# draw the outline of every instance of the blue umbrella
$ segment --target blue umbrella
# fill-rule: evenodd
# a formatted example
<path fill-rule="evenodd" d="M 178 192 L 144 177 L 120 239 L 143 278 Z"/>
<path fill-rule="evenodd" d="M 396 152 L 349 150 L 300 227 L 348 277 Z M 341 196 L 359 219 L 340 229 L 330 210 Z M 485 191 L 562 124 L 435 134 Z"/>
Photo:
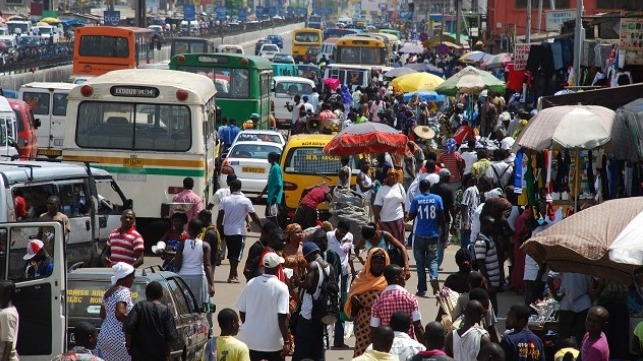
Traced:
<path fill-rule="evenodd" d="M 418 95 L 418 96 L 421 101 L 432 102 L 440 102 L 445 101 L 446 97 L 437 93 L 433 91 L 415 91 L 407 93 L 403 94 L 404 100 L 409 101 L 413 96 Z"/>

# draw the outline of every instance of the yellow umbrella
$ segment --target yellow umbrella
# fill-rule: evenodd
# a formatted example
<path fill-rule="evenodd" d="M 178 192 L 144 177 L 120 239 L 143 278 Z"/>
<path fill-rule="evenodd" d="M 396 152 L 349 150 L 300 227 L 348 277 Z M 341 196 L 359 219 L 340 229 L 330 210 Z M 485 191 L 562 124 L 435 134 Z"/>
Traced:
<path fill-rule="evenodd" d="M 40 22 L 37 23 L 36 26 L 49 26 L 49 24 L 45 22 L 40 21 Z"/>
<path fill-rule="evenodd" d="M 465 53 L 457 60 L 459 61 L 466 64 L 481 63 L 487 60 L 491 57 L 491 55 L 482 51 L 473 51 Z"/>
<path fill-rule="evenodd" d="M 40 19 L 40 22 L 44 22 L 50 25 L 57 24 L 61 22 L 56 18 L 51 17 L 47 17 L 47 18 Z"/>
<path fill-rule="evenodd" d="M 396 92 L 408 93 L 409 92 L 421 90 L 433 91 L 438 86 L 444 82 L 443 79 L 435 75 L 428 73 L 414 73 L 401 76 L 393 80 L 391 84 Z"/>

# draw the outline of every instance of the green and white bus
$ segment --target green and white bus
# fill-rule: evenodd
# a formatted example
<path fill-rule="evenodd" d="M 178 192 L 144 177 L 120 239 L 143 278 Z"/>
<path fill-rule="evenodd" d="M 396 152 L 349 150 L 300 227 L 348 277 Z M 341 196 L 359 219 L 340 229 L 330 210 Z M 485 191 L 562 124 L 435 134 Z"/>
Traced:
<path fill-rule="evenodd" d="M 240 54 L 220 53 L 213 54 L 201 53 L 175 55 L 170 61 L 170 69 L 205 75 L 214 81 L 217 92 L 217 104 L 220 108 L 222 117 L 236 120 L 239 126 L 250 118 L 251 114 L 256 113 L 260 115 L 260 120 L 256 125 L 256 129 L 267 129 L 271 126 L 269 121 L 270 109 L 270 91 L 273 74 L 272 63 L 265 58 Z"/>

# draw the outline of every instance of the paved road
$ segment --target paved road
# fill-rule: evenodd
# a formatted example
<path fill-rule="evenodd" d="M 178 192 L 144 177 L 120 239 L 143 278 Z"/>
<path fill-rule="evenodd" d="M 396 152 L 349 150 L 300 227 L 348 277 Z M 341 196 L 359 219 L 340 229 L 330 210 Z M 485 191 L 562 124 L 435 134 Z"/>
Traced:
<path fill-rule="evenodd" d="M 282 33 L 283 38 L 283 48 L 281 52 L 289 54 L 293 53 L 292 52 L 291 47 L 292 49 L 292 33 Z M 256 40 L 255 41 L 241 44 L 244 50 L 244 53 L 250 55 L 254 55 L 254 52 Z"/>
<path fill-rule="evenodd" d="M 234 308 L 234 304 L 237 298 L 245 284 L 243 277 L 240 278 L 241 283 L 237 284 L 230 284 L 226 283 L 229 268 L 229 264 L 226 259 L 221 266 L 217 267 L 215 273 L 216 292 L 213 302 L 216 303 L 218 311 L 224 308 Z M 498 328 L 500 332 L 504 331 L 505 323 L 504 318 L 508 309 L 511 305 L 522 301 L 522 296 L 518 296 L 511 292 L 499 293 L 499 315 Z M 437 309 L 435 297 L 423 297 L 418 299 L 423 318 L 422 323 L 434 320 L 437 314 Z M 445 252 L 445 260 L 442 266 L 444 270 L 440 274 L 440 281 L 443 282 L 449 274 L 457 270 L 454 258 L 458 246 L 450 246 Z M 352 350 L 329 350 L 326 354 L 326 360 L 350 360 L 352 357 Z M 410 253 L 412 274 L 410 279 L 407 282 L 406 289 L 414 293 L 416 292 L 417 278 L 414 269 L 415 264 L 412 253 Z M 254 243 L 258 238 L 259 233 L 251 232 L 246 240 L 246 249 Z M 161 264 L 160 258 L 155 257 L 146 257 L 145 266 Z M 259 205 L 255 207 L 258 215 L 264 214 L 264 205 Z M 350 346 L 354 346 L 354 336 L 345 341 Z M 219 334 L 220 330 L 216 327 L 215 334 Z M 241 264 L 242 266 L 245 261 L 245 254 L 244 259 Z M 357 262 L 356 266 L 360 267 Z"/>

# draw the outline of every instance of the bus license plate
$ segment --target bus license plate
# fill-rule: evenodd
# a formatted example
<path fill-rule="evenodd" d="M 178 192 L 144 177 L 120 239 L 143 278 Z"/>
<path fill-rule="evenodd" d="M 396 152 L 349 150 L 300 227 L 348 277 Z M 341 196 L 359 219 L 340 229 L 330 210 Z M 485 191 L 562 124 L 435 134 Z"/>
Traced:
<path fill-rule="evenodd" d="M 266 171 L 262 168 L 256 167 L 242 167 L 242 171 L 248 173 L 263 173 Z"/>
<path fill-rule="evenodd" d="M 38 149 L 37 151 L 37 155 L 51 156 L 55 156 L 57 157 L 62 155 L 62 151 L 58 149 Z"/>
<path fill-rule="evenodd" d="M 139 168 L 144 166 L 144 162 L 143 159 L 136 157 L 129 157 L 131 158 L 127 158 L 123 159 L 123 166 L 126 167 L 137 167 Z"/>

